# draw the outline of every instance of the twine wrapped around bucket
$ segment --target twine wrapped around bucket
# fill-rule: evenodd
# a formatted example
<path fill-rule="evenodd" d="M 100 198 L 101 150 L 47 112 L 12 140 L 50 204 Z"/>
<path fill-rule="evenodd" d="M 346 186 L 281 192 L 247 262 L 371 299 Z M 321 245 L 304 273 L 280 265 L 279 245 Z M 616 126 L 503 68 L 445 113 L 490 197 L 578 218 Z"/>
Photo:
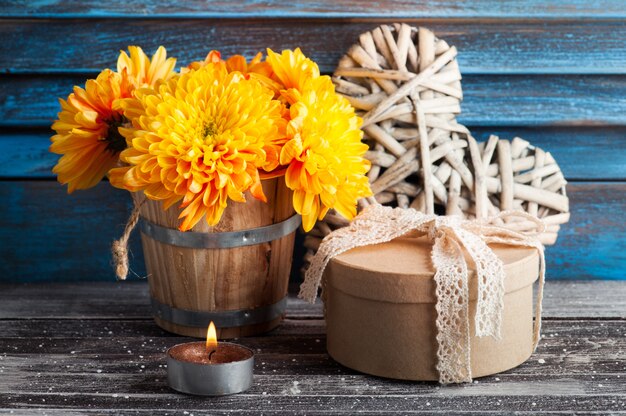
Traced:
<path fill-rule="evenodd" d="M 493 243 L 538 249 L 540 259 L 539 284 L 536 304 L 533 349 L 537 346 L 540 336 L 542 295 L 545 276 L 545 263 L 543 246 L 535 237 L 543 231 L 544 223 L 527 213 L 507 211 L 485 220 L 465 220 L 458 216 L 438 216 L 419 212 L 415 210 L 385 207 L 378 204 L 372 204 L 363 210 L 348 226 L 335 231 L 324 238 L 306 273 L 299 297 L 311 302 L 315 301 L 319 285 L 324 285 L 323 278 L 325 267 L 335 257 L 353 248 L 387 242 L 413 231 L 427 234 L 433 245 L 431 257 L 435 269 L 437 325 L 437 351 L 439 379 L 442 384 L 472 381 L 470 358 L 469 275 L 464 252 L 470 257 L 475 266 L 478 292 L 475 318 L 476 337 L 490 336 L 499 339 L 504 305 L 504 282 L 505 276 L 503 263 L 487 245 Z M 534 224 L 534 230 L 522 233 L 498 226 L 498 222 L 519 216 Z"/>

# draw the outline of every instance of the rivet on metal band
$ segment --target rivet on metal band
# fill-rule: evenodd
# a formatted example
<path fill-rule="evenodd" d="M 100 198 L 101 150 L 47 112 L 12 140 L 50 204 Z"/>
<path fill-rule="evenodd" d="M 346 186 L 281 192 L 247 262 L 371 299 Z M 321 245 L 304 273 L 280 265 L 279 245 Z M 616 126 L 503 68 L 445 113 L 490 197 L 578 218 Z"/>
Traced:
<path fill-rule="evenodd" d="M 238 327 L 262 323 L 271 321 L 283 315 L 286 308 L 287 300 L 287 296 L 275 303 L 270 305 L 266 305 L 251 309 L 213 311 L 213 312 L 187 310 L 175 308 L 169 305 L 164 304 L 151 297 L 152 309 L 155 316 L 166 321 L 185 326 L 202 328 L 206 328 L 212 320 L 217 327 Z"/>
<path fill-rule="evenodd" d="M 251 229 L 228 232 L 202 233 L 204 232 L 182 232 L 176 229 L 167 228 L 156 224 L 144 218 L 141 219 L 141 230 L 143 234 L 157 241 L 171 245 L 190 248 L 206 248 L 210 249 L 229 248 L 259 244 L 279 239 L 295 231 L 301 223 L 301 217 L 297 214 L 283 221 L 266 226 Z"/>

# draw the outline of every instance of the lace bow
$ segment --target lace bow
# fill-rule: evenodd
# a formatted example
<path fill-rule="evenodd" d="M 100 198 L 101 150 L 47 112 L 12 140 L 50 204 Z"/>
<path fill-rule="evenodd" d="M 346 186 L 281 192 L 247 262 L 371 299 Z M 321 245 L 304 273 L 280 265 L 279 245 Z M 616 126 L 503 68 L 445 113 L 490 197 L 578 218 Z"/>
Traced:
<path fill-rule="evenodd" d="M 433 245 L 431 256 L 435 271 L 437 324 L 438 360 L 437 368 L 440 383 L 454 383 L 472 381 L 470 362 L 470 332 L 468 270 L 463 251 L 467 252 L 476 267 L 478 293 L 475 319 L 476 337 L 491 336 L 499 340 L 502 320 L 505 276 L 503 263 L 487 245 L 491 243 L 537 248 L 540 256 L 540 267 L 539 284 L 535 315 L 533 350 L 540 339 L 541 322 L 541 307 L 545 274 L 544 247 L 535 237 L 546 228 L 542 221 L 524 212 L 507 211 L 483 221 L 463 219 L 457 216 L 439 216 L 422 213 L 413 209 L 390 208 L 377 204 L 367 206 L 347 227 L 336 230 L 324 238 L 305 275 L 299 297 L 311 302 L 315 301 L 325 268 L 332 258 L 355 247 L 387 242 L 415 230 L 428 236 Z M 513 217 L 521 217 L 536 224 L 536 231 L 531 233 L 521 233 L 497 224 Z"/>

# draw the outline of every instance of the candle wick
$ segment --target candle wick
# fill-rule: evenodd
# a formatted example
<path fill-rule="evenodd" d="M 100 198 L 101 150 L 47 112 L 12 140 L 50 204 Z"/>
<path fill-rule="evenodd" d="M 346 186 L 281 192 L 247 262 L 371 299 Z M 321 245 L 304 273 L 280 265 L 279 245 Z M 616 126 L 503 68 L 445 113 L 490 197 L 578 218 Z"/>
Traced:
<path fill-rule="evenodd" d="M 208 359 L 209 357 L 209 361 L 210 363 L 212 359 L 212 355 L 216 352 L 216 349 L 213 349 L 209 354 Z"/>

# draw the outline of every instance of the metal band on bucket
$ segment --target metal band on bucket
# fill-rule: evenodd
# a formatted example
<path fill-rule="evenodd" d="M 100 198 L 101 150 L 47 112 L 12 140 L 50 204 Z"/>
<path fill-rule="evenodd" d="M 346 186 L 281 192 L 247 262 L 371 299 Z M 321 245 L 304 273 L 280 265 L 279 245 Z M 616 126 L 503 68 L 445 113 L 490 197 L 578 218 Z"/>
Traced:
<path fill-rule="evenodd" d="M 152 308 L 154 316 L 166 321 L 179 325 L 193 327 L 206 328 L 212 320 L 217 327 L 236 327 L 245 326 L 268 322 L 280 317 L 285 312 L 287 301 L 287 296 L 272 305 L 266 305 L 251 309 L 212 311 L 196 311 L 180 309 L 162 303 L 151 297 Z"/>
<path fill-rule="evenodd" d="M 217 232 L 213 233 L 195 232 L 182 232 L 178 230 L 165 227 L 156 224 L 144 218 L 141 218 L 141 229 L 142 233 L 156 241 L 171 245 L 190 248 L 203 248 L 212 249 L 229 248 L 260 244 L 279 239 L 295 231 L 301 223 L 301 217 L 297 214 L 283 221 L 266 226 L 251 229 L 228 232 Z"/>

